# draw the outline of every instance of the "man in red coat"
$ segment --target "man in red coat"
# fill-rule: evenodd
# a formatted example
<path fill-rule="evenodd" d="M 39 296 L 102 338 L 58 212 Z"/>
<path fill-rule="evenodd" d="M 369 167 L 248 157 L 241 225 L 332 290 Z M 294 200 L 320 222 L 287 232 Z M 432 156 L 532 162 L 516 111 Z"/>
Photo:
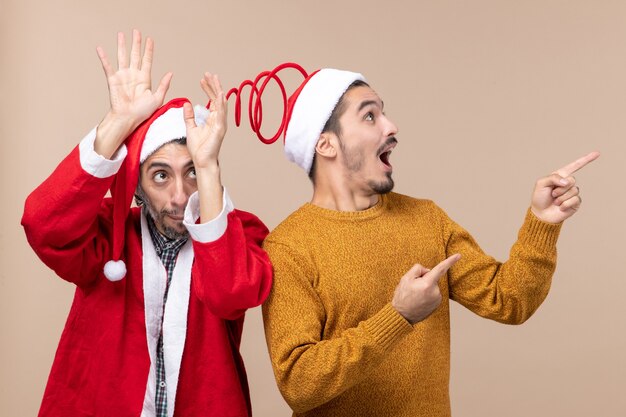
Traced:
<path fill-rule="evenodd" d="M 147 38 L 143 55 L 141 34 L 134 30 L 130 57 L 126 52 L 124 34 L 118 34 L 118 70 L 112 68 L 103 49 L 97 48 L 109 86 L 111 108 L 104 118 L 61 163 L 50 177 L 27 198 L 22 222 L 29 242 L 39 257 L 62 278 L 77 285 L 74 301 L 57 351 L 40 410 L 39 416 L 135 416 L 249 416 L 251 409 L 245 371 L 239 349 L 245 309 L 260 305 L 270 292 L 272 268 L 260 245 L 268 231 L 262 222 L 252 214 L 236 210 L 221 183 L 218 155 L 226 130 L 226 100 L 217 76 L 206 73 L 200 84 L 212 102 L 210 109 L 193 108 L 186 99 L 175 99 L 162 106 L 173 74 L 165 74 L 156 90 L 151 89 L 152 40 Z M 134 195 L 140 207 L 129 208 Z M 112 197 L 105 197 L 110 188 Z"/>

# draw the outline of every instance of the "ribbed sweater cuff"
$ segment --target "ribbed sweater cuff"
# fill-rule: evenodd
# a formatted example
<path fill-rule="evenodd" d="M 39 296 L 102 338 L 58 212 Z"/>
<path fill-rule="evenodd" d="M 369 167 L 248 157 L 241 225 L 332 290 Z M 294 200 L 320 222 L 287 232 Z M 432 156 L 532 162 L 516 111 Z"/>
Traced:
<path fill-rule="evenodd" d="M 533 214 L 531 209 L 529 208 L 523 225 L 519 232 L 519 239 L 529 243 L 538 248 L 553 249 L 556 245 L 561 228 L 562 223 L 555 224 L 542 221 Z"/>
<path fill-rule="evenodd" d="M 404 317 L 402 317 L 388 302 L 379 312 L 363 323 L 366 329 L 374 338 L 379 345 L 384 349 L 391 347 L 394 343 L 404 335 L 414 330 L 413 328 Z"/>

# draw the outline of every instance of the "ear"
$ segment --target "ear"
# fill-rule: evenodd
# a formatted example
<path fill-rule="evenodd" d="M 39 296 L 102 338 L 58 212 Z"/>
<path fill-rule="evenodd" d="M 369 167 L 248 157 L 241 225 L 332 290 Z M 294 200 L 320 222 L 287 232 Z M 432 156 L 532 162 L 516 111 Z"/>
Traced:
<path fill-rule="evenodd" d="M 326 158 L 333 159 L 337 156 L 337 149 L 339 144 L 336 136 L 332 133 L 328 132 L 323 132 L 320 136 L 316 144 L 315 151 L 318 156 Z"/>

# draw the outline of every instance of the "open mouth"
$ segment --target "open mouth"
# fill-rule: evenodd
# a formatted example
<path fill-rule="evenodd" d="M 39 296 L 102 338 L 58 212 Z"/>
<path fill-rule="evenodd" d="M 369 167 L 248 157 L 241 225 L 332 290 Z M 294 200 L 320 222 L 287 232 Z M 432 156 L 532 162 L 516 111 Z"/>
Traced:
<path fill-rule="evenodd" d="M 386 141 L 379 149 L 379 158 L 385 167 L 391 170 L 392 167 L 390 161 L 390 157 L 393 150 L 397 144 L 397 139 L 394 137 L 389 137 Z"/>
<path fill-rule="evenodd" d="M 391 168 L 391 165 L 389 161 L 389 158 L 391 154 L 392 150 L 389 150 L 384 152 L 379 155 L 379 158 L 385 166 Z"/>

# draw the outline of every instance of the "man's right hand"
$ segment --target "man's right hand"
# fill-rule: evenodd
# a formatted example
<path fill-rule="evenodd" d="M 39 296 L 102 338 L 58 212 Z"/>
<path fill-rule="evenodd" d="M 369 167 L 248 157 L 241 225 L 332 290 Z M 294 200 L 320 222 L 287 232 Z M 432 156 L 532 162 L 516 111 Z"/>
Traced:
<path fill-rule="evenodd" d="M 438 284 L 440 279 L 448 270 L 453 265 L 461 258 L 461 254 L 454 254 L 441 262 L 431 270 L 419 264 L 415 264 L 401 279 L 395 290 L 392 305 L 409 323 L 414 324 L 423 320 L 429 316 L 439 305 L 441 301 L 441 294 Z"/>
<path fill-rule="evenodd" d="M 143 57 L 141 53 L 141 33 L 134 29 L 130 58 L 127 55 L 124 33 L 118 33 L 118 67 L 116 71 L 112 68 L 102 47 L 97 47 L 97 52 L 107 79 L 111 108 L 98 127 L 94 146 L 97 153 L 109 159 L 133 130 L 162 105 L 172 77 L 172 73 L 168 73 L 163 76 L 156 91 L 151 91 L 151 69 L 153 57 L 153 42 L 151 38 L 147 38 Z"/>

